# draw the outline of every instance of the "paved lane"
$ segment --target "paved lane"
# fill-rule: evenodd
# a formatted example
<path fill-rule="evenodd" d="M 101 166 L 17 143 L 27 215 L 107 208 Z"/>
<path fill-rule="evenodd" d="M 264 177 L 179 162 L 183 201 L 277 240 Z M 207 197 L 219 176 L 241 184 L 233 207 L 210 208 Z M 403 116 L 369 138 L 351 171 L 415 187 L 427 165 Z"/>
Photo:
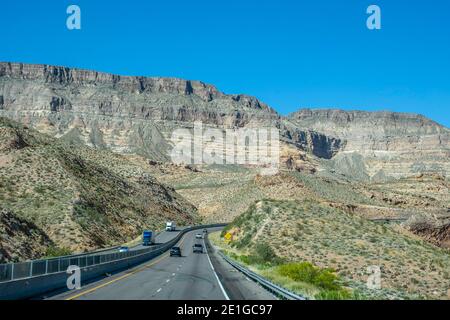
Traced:
<path fill-rule="evenodd" d="M 215 256 L 210 246 L 210 253 L 214 259 L 210 259 L 207 253 L 199 254 L 192 253 L 192 246 L 196 243 L 202 243 L 206 248 L 204 239 L 195 239 L 195 234 L 202 233 L 202 229 L 186 233 L 178 244 L 182 251 L 182 257 L 171 257 L 166 253 L 148 262 L 110 277 L 85 286 L 81 290 L 68 292 L 51 297 L 50 299 L 89 300 L 202 300 L 251 299 L 273 299 L 273 296 L 254 283 L 225 265 Z M 211 228 L 208 232 L 220 230 L 220 228 Z M 219 275 L 214 271 L 215 267 L 220 271 Z"/>
<path fill-rule="evenodd" d="M 151 262 L 119 274 L 112 279 L 108 278 L 88 286 L 75 293 L 59 295 L 53 298 L 60 299 L 111 300 L 124 300 L 135 299 L 139 300 L 152 299 L 213 299 L 222 300 L 226 298 L 210 265 L 207 254 L 193 254 L 192 249 L 193 244 L 198 241 L 203 244 L 203 240 L 195 240 L 195 234 L 202 231 L 192 231 L 185 235 L 179 244 L 183 257 L 171 257 L 166 253 Z"/>

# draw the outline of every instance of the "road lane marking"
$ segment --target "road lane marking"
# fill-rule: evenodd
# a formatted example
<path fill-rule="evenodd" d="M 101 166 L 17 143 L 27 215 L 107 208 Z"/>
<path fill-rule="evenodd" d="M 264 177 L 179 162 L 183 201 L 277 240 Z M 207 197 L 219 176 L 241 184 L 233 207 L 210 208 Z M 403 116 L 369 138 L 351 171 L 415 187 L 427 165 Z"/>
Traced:
<path fill-rule="evenodd" d="M 213 272 L 221 290 L 226 300 L 230 300 L 230 299 L 225 290 L 216 272 L 209 256 L 209 255 L 204 238 L 203 240 L 205 249 L 209 263 Z"/>
<path fill-rule="evenodd" d="M 166 283 L 170 282 L 170 279 L 168 279 L 167 278 Z"/>
<path fill-rule="evenodd" d="M 114 283 L 118 281 L 126 278 L 139 272 L 144 270 L 153 265 L 163 260 L 168 257 L 169 257 L 169 253 L 164 253 L 161 257 L 150 263 L 145 265 L 142 267 L 128 273 L 112 280 L 105 283 L 99 285 L 95 287 L 82 292 L 73 296 L 69 297 L 65 299 L 67 301 L 76 299 L 89 293 L 93 292 L 110 284 Z M 181 246 L 186 238 L 184 234 L 179 246 Z"/>
<path fill-rule="evenodd" d="M 158 294 L 162 289 L 163 288 L 159 288 L 157 291 Z"/>
<path fill-rule="evenodd" d="M 163 256 L 149 264 L 146 265 L 138 269 L 121 276 L 112 280 L 85 291 L 73 296 L 67 298 L 64 300 L 73 300 L 78 298 L 82 296 L 97 290 L 110 284 L 114 283 L 118 281 L 126 278 L 143 270 L 163 260 L 163 259 L 169 257 L 167 256 L 169 255 L 165 254 Z"/>

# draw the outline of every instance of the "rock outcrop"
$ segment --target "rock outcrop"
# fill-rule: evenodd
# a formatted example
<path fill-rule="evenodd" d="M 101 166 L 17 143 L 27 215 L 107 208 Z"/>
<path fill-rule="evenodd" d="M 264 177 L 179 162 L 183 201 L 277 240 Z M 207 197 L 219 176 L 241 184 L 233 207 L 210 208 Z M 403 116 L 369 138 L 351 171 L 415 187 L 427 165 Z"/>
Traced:
<path fill-rule="evenodd" d="M 418 173 L 437 173 L 448 176 L 450 171 L 450 130 L 429 119 L 417 114 L 386 112 L 347 111 L 331 109 L 320 109 L 316 110 L 304 109 L 290 115 L 289 117 L 297 126 L 340 138 L 343 142 L 340 154 L 333 159 L 333 163 L 337 170 L 349 175 L 376 180 L 384 180 L 392 177 L 396 178 L 414 175 Z"/>
<path fill-rule="evenodd" d="M 169 139 L 174 128 L 192 128 L 193 122 L 200 121 L 205 125 L 222 128 L 263 127 L 275 126 L 280 128 L 284 139 L 291 143 L 320 157 L 331 158 L 340 148 L 340 140 L 319 133 L 294 127 L 271 108 L 253 97 L 245 95 L 227 95 L 219 91 L 215 87 L 201 82 L 169 78 L 156 78 L 121 76 L 98 72 L 43 65 L 34 65 L 10 63 L 0 63 L 0 114 L 30 125 L 48 134 L 100 148 L 107 148 L 120 153 L 136 153 L 158 161 L 167 160 L 171 146 Z"/>
<path fill-rule="evenodd" d="M 205 127 L 232 128 L 279 127 L 282 141 L 316 157 L 329 160 L 324 167 L 360 180 L 382 181 L 422 173 L 432 172 L 447 176 L 450 172 L 450 130 L 420 115 L 385 112 L 370 112 L 331 110 L 301 110 L 287 117 L 281 116 L 270 107 L 257 99 L 246 95 L 230 95 L 222 93 L 215 87 L 202 82 L 170 78 L 158 78 L 123 76 L 91 71 L 44 65 L 34 65 L 14 63 L 0 63 L 0 115 L 22 122 L 50 135 L 68 141 L 125 154 L 138 154 L 155 161 L 169 161 L 172 146 L 171 135 L 176 128 L 192 128 L 194 122 L 202 122 Z"/>

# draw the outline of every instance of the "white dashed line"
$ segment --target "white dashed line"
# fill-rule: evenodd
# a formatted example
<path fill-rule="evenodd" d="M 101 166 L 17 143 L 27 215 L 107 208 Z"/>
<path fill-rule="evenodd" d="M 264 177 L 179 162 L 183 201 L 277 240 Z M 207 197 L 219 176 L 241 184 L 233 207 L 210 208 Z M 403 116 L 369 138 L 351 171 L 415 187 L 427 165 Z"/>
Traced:
<path fill-rule="evenodd" d="M 163 288 L 159 288 L 157 291 L 158 294 L 162 289 Z"/>
<path fill-rule="evenodd" d="M 170 279 L 168 279 L 167 278 L 166 283 L 170 282 Z"/>

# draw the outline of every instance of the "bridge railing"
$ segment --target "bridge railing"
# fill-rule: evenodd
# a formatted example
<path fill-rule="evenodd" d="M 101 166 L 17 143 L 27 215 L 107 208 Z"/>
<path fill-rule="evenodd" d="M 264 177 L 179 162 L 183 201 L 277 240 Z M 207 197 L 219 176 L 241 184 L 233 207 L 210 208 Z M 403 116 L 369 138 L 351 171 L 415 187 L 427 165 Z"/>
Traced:
<path fill-rule="evenodd" d="M 163 246 L 163 244 L 159 245 L 154 245 L 144 249 L 125 252 L 97 253 L 99 254 L 92 253 L 80 255 L 59 257 L 47 259 L 35 260 L 23 262 L 3 264 L 0 264 L 0 282 L 4 282 L 27 278 L 49 274 L 63 272 L 71 265 L 75 265 L 81 268 L 97 265 L 127 258 L 137 256 L 143 253 L 157 250 Z M 110 248 L 106 250 L 111 252 L 115 248 Z"/>
<path fill-rule="evenodd" d="M 185 233 L 198 229 L 220 227 L 227 225 L 225 224 L 213 224 L 189 227 L 180 231 L 177 236 L 166 243 L 126 252 L 110 252 L 110 249 L 99 254 L 87 254 L 80 256 L 69 256 L 43 260 L 37 260 L 13 264 L 1 265 L 3 272 L 3 279 L 7 280 L 0 283 L 0 300 L 9 300 L 41 297 L 47 293 L 56 290 L 67 290 L 67 283 L 68 275 L 66 271 L 69 265 L 79 266 L 81 273 L 81 281 L 84 282 L 127 269 L 156 257 L 168 250 L 178 242 Z"/>

